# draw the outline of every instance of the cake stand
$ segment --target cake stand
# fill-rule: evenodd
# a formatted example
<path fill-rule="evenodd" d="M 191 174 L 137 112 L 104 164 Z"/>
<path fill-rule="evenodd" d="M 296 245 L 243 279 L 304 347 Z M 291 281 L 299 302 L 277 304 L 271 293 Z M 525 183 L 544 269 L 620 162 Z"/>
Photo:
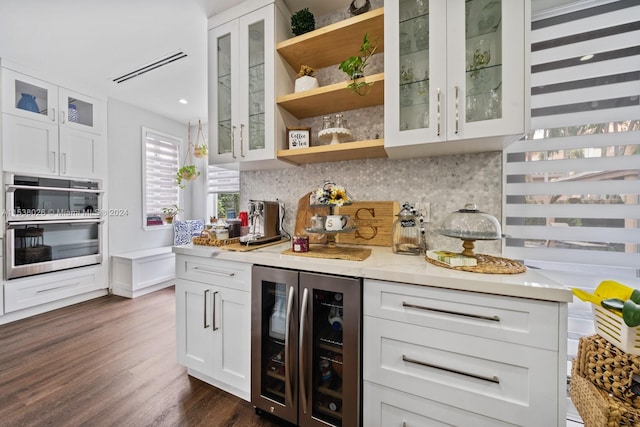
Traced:
<path fill-rule="evenodd" d="M 331 138 L 330 145 L 340 144 L 340 137 L 342 136 L 344 137 L 351 136 L 351 131 L 346 128 L 327 128 L 329 129 L 324 129 L 320 131 L 318 135 L 321 140 L 325 140 Z"/>

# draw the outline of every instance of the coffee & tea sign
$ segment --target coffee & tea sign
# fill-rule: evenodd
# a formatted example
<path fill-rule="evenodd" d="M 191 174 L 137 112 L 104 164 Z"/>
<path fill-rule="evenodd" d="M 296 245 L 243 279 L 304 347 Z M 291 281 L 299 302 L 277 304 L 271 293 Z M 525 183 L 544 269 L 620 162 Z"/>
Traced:
<path fill-rule="evenodd" d="M 307 148 L 310 147 L 311 131 L 311 127 L 304 127 L 300 128 L 287 128 L 287 136 L 289 149 Z"/>

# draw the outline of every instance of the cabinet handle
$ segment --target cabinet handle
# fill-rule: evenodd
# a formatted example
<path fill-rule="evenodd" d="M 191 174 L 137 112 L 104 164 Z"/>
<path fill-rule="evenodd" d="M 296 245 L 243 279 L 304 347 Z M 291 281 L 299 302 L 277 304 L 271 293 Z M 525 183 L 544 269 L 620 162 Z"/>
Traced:
<path fill-rule="evenodd" d="M 207 305 L 207 294 L 209 293 L 209 289 L 206 289 L 204 292 L 203 305 L 203 314 L 204 312 L 203 321 L 203 329 L 205 329 L 209 327 L 209 326 L 207 323 L 206 309 Z"/>
<path fill-rule="evenodd" d="M 290 370 L 290 343 L 291 339 L 290 334 L 291 318 L 295 294 L 295 290 L 293 286 L 290 286 L 289 295 L 287 305 L 285 329 L 285 381 L 286 385 L 285 394 L 285 406 L 293 402 L 292 391 L 292 383 L 291 381 L 293 377 Z"/>
<path fill-rule="evenodd" d="M 401 359 L 405 362 L 416 364 L 422 366 L 433 368 L 441 370 L 482 380 L 498 384 L 500 383 L 498 376 L 485 376 L 471 373 L 441 366 L 424 362 L 414 359 L 407 357 L 403 354 Z"/>
<path fill-rule="evenodd" d="M 236 159 L 237 158 L 235 154 L 235 132 L 237 127 L 236 126 L 232 126 L 231 140 L 232 154 L 232 158 Z"/>
<path fill-rule="evenodd" d="M 455 90 L 455 134 L 459 134 L 459 87 L 456 83 Z"/>
<path fill-rule="evenodd" d="M 243 138 L 245 124 L 241 124 L 240 131 L 240 143 L 241 157 L 245 157 L 243 147 L 244 147 Z"/>
<path fill-rule="evenodd" d="M 66 123 L 65 112 L 63 111 L 60 112 L 61 117 L 61 121 L 63 124 Z"/>
<path fill-rule="evenodd" d="M 61 163 L 62 173 L 65 174 L 67 173 L 67 154 L 65 153 L 61 153 Z"/>
<path fill-rule="evenodd" d="M 300 321 L 299 346 L 299 369 L 301 397 L 303 413 L 307 414 L 308 401 L 307 403 L 306 376 L 306 368 L 305 370 L 306 356 L 304 353 L 305 348 L 304 343 L 304 332 L 307 313 L 308 297 L 308 288 L 304 288 Z"/>
<path fill-rule="evenodd" d="M 220 275 L 228 277 L 233 277 L 236 273 L 232 273 L 223 271 L 213 270 L 201 267 L 195 266 L 197 267 L 193 267 L 193 271 L 194 270 L 214 275 Z"/>
<path fill-rule="evenodd" d="M 56 153 L 57 152 L 53 151 L 51 153 L 50 151 L 51 165 L 51 169 L 54 174 L 56 171 Z"/>
<path fill-rule="evenodd" d="M 216 331 L 220 328 L 216 325 L 216 296 L 218 293 L 218 291 L 214 291 L 212 296 L 213 300 L 212 305 L 212 322 L 213 326 L 212 331 Z"/>
<path fill-rule="evenodd" d="M 54 123 L 56 120 L 56 109 L 54 108 L 52 108 L 52 112 L 51 119 Z"/>
<path fill-rule="evenodd" d="M 437 136 L 440 136 L 441 132 L 441 92 L 440 88 L 437 88 Z"/>
<path fill-rule="evenodd" d="M 410 308 L 441 313 L 460 316 L 469 317 L 479 319 L 500 322 L 500 317 L 496 315 L 492 316 L 487 316 L 468 313 L 458 312 L 441 309 L 423 306 L 407 303 L 403 301 L 402 306 L 405 307 Z"/>

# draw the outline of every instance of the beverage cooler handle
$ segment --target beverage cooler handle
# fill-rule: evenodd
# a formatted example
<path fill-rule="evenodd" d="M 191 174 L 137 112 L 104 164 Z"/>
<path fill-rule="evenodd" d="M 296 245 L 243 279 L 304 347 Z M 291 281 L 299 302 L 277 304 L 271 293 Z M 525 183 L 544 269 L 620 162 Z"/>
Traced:
<path fill-rule="evenodd" d="M 219 326 L 216 325 L 216 296 L 218 293 L 218 291 L 214 291 L 212 297 L 213 297 L 212 304 L 212 322 L 213 326 L 212 331 L 215 331 L 219 329 Z"/>
<path fill-rule="evenodd" d="M 207 295 L 210 291 L 211 290 L 208 289 L 204 290 L 203 307 L 203 314 L 204 312 L 203 321 L 203 329 L 207 329 L 209 326 L 207 323 L 207 309 L 206 311 L 207 303 Z"/>
<path fill-rule="evenodd" d="M 307 408 L 308 404 L 307 400 L 306 379 L 306 370 L 305 368 L 306 356 L 304 352 L 304 334 L 307 311 L 308 299 L 308 288 L 305 288 L 303 294 L 300 323 L 299 344 L 299 367 L 300 385 L 301 393 L 300 393 L 302 404 L 303 413 L 307 414 Z"/>
<path fill-rule="evenodd" d="M 292 385 L 291 381 L 293 376 L 290 370 L 290 362 L 291 358 L 289 345 L 291 340 L 290 333 L 291 318 L 295 294 L 295 290 L 293 286 L 289 289 L 289 295 L 287 305 L 286 317 L 285 332 L 285 380 L 286 384 L 285 395 L 285 402 L 293 402 L 292 391 Z"/>

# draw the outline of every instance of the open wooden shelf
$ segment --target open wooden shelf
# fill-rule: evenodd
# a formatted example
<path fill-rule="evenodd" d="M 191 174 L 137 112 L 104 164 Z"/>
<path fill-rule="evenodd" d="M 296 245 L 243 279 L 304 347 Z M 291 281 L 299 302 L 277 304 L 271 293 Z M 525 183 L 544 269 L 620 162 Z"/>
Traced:
<path fill-rule="evenodd" d="M 370 76 L 365 76 L 364 81 L 368 83 L 374 83 L 369 94 L 361 96 L 355 93 L 347 86 L 351 81 L 346 81 L 325 86 L 301 92 L 281 96 L 277 97 L 276 102 L 278 106 L 282 107 L 298 119 L 320 116 L 331 113 L 364 108 L 384 104 L 384 72 Z"/>
<path fill-rule="evenodd" d="M 384 139 L 374 139 L 361 141 L 349 142 L 333 145 L 325 145 L 306 148 L 287 150 L 278 150 L 277 155 L 278 159 L 286 161 L 297 165 L 315 163 L 378 158 L 386 158 L 387 154 L 384 148 Z"/>
<path fill-rule="evenodd" d="M 341 63 L 345 59 L 350 56 L 358 54 L 364 35 L 368 32 L 370 41 L 378 41 L 378 47 L 376 52 L 384 52 L 384 8 L 379 8 L 370 11 L 292 38 L 276 44 L 277 51 L 288 64 L 297 72 L 303 64 L 317 69 Z"/>

